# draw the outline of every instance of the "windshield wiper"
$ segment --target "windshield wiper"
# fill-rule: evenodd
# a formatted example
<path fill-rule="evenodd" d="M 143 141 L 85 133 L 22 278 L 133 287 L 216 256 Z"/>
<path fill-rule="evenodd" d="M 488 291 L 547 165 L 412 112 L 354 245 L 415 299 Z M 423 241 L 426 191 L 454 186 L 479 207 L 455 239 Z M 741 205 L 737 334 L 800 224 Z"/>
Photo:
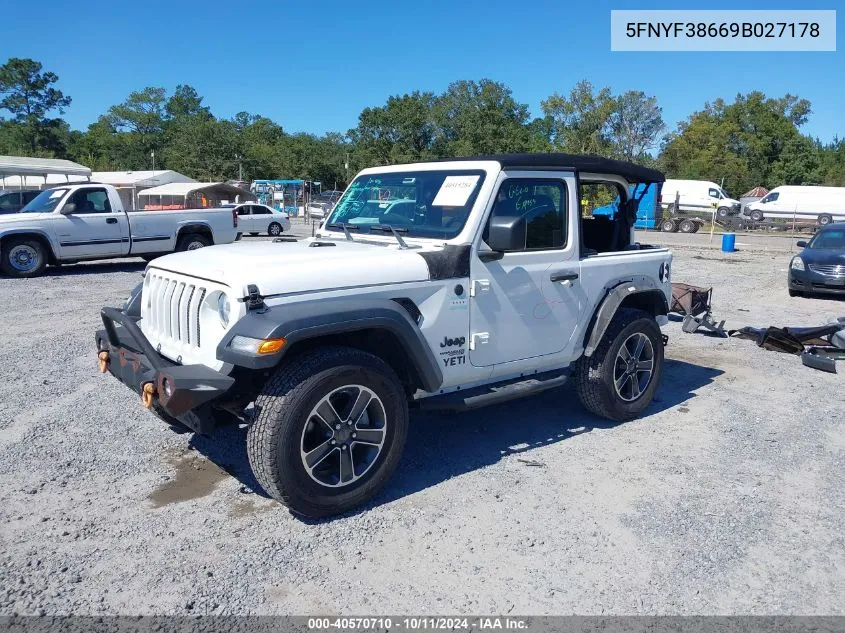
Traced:
<path fill-rule="evenodd" d="M 399 233 L 401 232 L 408 233 L 408 229 L 400 227 L 398 229 L 388 224 L 378 224 L 370 226 L 370 230 L 390 231 L 398 243 L 401 249 L 405 249 L 409 248 L 406 242 L 402 238 Z"/>
<path fill-rule="evenodd" d="M 326 225 L 326 228 L 339 228 L 343 230 L 345 236 L 348 241 L 354 241 L 350 233 L 350 229 L 353 230 L 358 230 L 359 226 L 358 225 L 343 223 L 331 223 Z"/>

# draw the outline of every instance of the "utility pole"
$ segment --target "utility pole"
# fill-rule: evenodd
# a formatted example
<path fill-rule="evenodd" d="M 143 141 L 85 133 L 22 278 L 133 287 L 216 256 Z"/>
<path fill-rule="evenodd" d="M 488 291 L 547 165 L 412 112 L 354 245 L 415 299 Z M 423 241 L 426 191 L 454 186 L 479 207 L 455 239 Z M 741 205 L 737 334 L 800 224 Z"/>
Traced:
<path fill-rule="evenodd" d="M 236 158 L 238 162 L 238 178 L 239 182 L 243 181 L 242 162 L 242 156 L 240 155 L 236 155 Z"/>

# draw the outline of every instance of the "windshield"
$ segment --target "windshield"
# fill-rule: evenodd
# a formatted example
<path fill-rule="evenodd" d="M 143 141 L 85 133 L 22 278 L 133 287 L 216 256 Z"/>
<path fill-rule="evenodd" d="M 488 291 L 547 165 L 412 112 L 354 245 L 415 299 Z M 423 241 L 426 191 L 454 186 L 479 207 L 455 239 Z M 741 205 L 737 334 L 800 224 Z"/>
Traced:
<path fill-rule="evenodd" d="M 390 233 L 390 228 L 412 237 L 451 239 L 461 231 L 468 217 L 484 179 L 484 172 L 476 170 L 451 170 L 447 171 L 426 171 L 385 173 L 359 176 L 349 186 L 331 214 L 325 226 L 334 230 L 342 230 L 343 226 L 352 231 Z"/>
<path fill-rule="evenodd" d="M 46 190 L 42 192 L 37 196 L 22 209 L 20 213 L 48 213 L 54 211 L 59 203 L 69 190 L 65 188 L 58 189 Z"/>
<path fill-rule="evenodd" d="M 808 245 L 809 248 L 826 249 L 845 249 L 845 228 L 837 228 L 835 229 L 828 229 L 821 231 L 815 235 Z"/>

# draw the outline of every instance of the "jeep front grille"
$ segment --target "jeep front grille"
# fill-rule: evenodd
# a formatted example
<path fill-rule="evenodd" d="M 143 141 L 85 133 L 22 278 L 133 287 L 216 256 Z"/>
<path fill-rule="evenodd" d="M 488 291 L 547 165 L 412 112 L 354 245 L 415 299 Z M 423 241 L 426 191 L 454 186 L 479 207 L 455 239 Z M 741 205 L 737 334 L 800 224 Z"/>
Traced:
<path fill-rule="evenodd" d="M 146 334 L 154 336 L 157 340 L 172 342 L 199 348 L 201 343 L 200 328 L 200 307 L 207 292 L 205 287 L 193 284 L 188 280 L 180 280 L 150 269 L 147 274 L 150 278 L 143 299 L 147 305 L 143 328 Z"/>

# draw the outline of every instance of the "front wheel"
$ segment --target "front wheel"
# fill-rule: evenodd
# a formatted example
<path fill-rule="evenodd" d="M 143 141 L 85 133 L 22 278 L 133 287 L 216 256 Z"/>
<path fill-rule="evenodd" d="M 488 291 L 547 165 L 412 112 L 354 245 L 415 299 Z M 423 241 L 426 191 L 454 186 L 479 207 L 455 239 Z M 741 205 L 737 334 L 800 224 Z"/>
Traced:
<path fill-rule="evenodd" d="M 339 347 L 328 347 L 308 352 L 281 366 L 265 386 L 255 402 L 257 415 L 248 433 L 247 446 L 250 463 L 257 480 L 269 495 L 289 507 L 293 512 L 310 517 L 324 517 L 341 513 L 360 505 L 374 496 L 392 475 L 400 459 L 408 430 L 408 409 L 404 390 L 392 369 L 378 357 L 355 349 Z"/>
<path fill-rule="evenodd" d="M 833 222 L 832 216 L 828 214 L 822 214 L 818 216 L 817 222 L 821 226 L 825 226 Z"/>
<path fill-rule="evenodd" d="M 273 236 L 279 236 L 283 232 L 283 228 L 280 224 L 276 222 L 272 222 L 268 228 L 268 235 Z"/>
<path fill-rule="evenodd" d="M 750 215 L 750 217 L 753 221 L 758 222 L 762 221 L 764 219 L 764 215 L 762 211 L 758 210 L 753 210 Z"/>
<path fill-rule="evenodd" d="M 47 254 L 44 246 L 39 240 L 25 237 L 19 238 L 12 237 L 4 240 L 0 257 L 0 269 L 7 275 L 11 277 L 22 278 L 36 277 L 43 272 L 47 264 Z"/>
<path fill-rule="evenodd" d="M 730 215 L 731 211 L 732 210 L 728 207 L 719 207 L 717 210 L 717 216 L 721 218 L 726 218 Z"/>
<path fill-rule="evenodd" d="M 663 342 L 660 330 L 654 318 L 644 311 L 632 309 L 620 309 L 614 317 L 592 357 L 581 357 L 576 370 L 576 390 L 583 405 L 594 414 L 619 422 L 630 420 L 636 417 L 650 404 L 660 379 L 664 358 Z"/>

